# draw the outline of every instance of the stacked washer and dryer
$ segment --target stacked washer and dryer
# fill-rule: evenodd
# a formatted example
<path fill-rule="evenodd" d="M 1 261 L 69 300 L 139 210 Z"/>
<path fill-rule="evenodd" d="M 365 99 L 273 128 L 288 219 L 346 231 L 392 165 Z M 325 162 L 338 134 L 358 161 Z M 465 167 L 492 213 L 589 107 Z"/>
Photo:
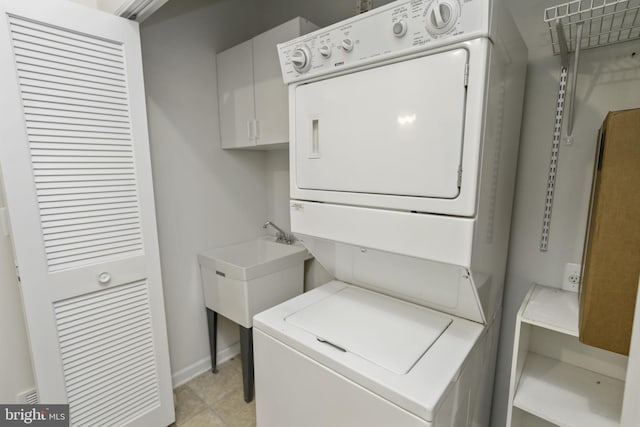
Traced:
<path fill-rule="evenodd" d="M 285 83 L 289 83 L 290 129 L 291 228 L 298 238 L 336 279 L 254 317 L 254 328 L 257 422 L 259 427 L 339 427 L 488 426 L 513 195 L 527 50 L 505 6 L 490 0 L 413 0 L 397 1 L 278 46 Z"/>

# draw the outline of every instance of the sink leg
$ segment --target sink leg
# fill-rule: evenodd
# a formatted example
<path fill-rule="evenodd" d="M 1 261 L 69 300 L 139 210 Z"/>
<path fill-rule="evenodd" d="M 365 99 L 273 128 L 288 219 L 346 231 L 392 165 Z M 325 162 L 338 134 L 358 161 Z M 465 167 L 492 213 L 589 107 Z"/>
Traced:
<path fill-rule="evenodd" d="M 218 373 L 217 366 L 217 312 L 207 308 L 207 318 L 209 338 L 210 353 L 211 357 L 212 367 L 212 373 Z"/>
<path fill-rule="evenodd" d="M 248 403 L 253 400 L 254 384 L 254 374 L 253 351 L 252 328 L 245 328 L 239 325 L 240 335 L 243 381 L 244 395 L 244 400 Z"/>

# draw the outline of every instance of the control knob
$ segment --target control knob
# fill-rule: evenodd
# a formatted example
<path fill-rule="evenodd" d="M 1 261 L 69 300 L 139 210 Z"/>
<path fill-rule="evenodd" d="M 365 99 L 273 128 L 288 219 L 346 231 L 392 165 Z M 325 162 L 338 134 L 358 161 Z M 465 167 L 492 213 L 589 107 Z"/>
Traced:
<path fill-rule="evenodd" d="M 393 27 L 392 28 L 393 34 L 397 37 L 402 37 L 406 34 L 408 26 L 406 21 L 405 20 L 401 20 L 399 21 L 394 23 Z"/>
<path fill-rule="evenodd" d="M 427 10 L 426 23 L 426 27 L 429 32 L 433 34 L 442 34 L 447 32 L 454 27 L 460 14 L 460 7 L 457 0 L 434 0 L 428 8 Z"/>
<path fill-rule="evenodd" d="M 349 38 L 346 38 L 342 40 L 341 45 L 344 51 L 346 52 L 350 52 L 352 51 L 354 46 L 353 41 L 353 40 Z"/>
<path fill-rule="evenodd" d="M 307 46 L 302 46 L 295 49 L 291 55 L 291 61 L 295 70 L 301 73 L 308 71 L 311 65 L 311 52 Z"/>
<path fill-rule="evenodd" d="M 318 49 L 323 58 L 329 58 L 331 55 L 331 47 L 328 45 L 323 45 Z"/>

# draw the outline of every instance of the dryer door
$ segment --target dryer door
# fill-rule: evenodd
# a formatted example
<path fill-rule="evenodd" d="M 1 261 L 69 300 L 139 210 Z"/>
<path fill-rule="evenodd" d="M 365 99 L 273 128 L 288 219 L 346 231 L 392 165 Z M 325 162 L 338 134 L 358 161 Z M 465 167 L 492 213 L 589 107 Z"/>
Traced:
<path fill-rule="evenodd" d="M 462 155 L 466 97 L 465 76 L 469 55 L 467 50 L 462 48 L 400 62 L 298 86 L 295 90 L 295 169 L 297 186 L 302 189 L 448 199 L 456 198 L 459 193 L 459 173 Z"/>

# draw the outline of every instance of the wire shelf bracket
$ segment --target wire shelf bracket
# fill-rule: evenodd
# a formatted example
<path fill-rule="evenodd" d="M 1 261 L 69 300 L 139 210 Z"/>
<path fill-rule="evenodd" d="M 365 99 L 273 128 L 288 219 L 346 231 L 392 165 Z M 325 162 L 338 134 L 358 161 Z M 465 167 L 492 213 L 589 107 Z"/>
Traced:
<path fill-rule="evenodd" d="M 540 250 L 545 253 L 548 249 L 551 217 L 556 177 L 562 123 L 565 111 L 565 100 L 567 107 L 567 121 L 565 143 L 569 145 L 573 142 L 573 130 L 575 111 L 575 97 L 580 56 L 582 50 L 596 48 L 622 42 L 640 39 L 640 0 L 574 0 L 544 9 L 543 19 L 548 26 L 553 54 L 561 57 L 561 72 L 552 143 L 552 149 L 545 202 L 545 209 L 540 246 Z M 570 63 L 569 56 L 570 52 L 574 54 L 572 68 L 568 84 L 567 80 Z"/>
<path fill-rule="evenodd" d="M 560 147 L 562 120 L 566 89 L 567 75 L 567 67 L 563 66 L 561 69 L 560 82 L 556 107 L 556 114 L 553 129 L 552 144 L 546 192 L 541 238 L 539 248 L 541 252 L 547 252 L 548 250 L 552 211 L 555 188 L 558 162 Z"/>

